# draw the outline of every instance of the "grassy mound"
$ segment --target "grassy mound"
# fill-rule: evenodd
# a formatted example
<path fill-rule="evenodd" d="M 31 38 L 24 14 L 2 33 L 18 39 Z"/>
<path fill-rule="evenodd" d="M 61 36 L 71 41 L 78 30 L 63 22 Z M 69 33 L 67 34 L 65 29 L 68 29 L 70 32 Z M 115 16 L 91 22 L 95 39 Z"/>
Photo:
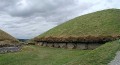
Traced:
<path fill-rule="evenodd" d="M 44 33 L 35 38 L 35 40 L 50 40 L 50 38 L 52 38 L 66 40 L 66 38 L 77 38 L 81 40 L 80 38 L 85 38 L 85 40 L 88 36 L 91 40 L 93 37 L 93 40 L 96 39 L 100 40 L 99 39 L 99 38 L 102 39 L 100 38 L 105 39 L 109 39 L 106 37 L 111 37 L 120 38 L 120 21 L 119 23 L 120 19 L 120 10 L 118 9 L 109 9 L 105 10 L 99 11 L 92 13 L 81 16 L 78 17 L 68 21 L 55 27 Z"/>
<path fill-rule="evenodd" d="M 5 32 L 1 30 L 0 31 L 0 41 L 3 41 L 1 42 L 0 43 L 1 44 L 12 42 L 17 42 L 19 41 L 12 36 Z"/>
<path fill-rule="evenodd" d="M 115 42 L 110 42 L 105 44 L 98 48 L 94 50 L 74 50 L 76 49 L 72 50 L 67 49 L 51 48 L 44 47 L 34 46 L 24 46 L 21 52 L 13 53 L 4 54 L 0 54 L 0 65 L 107 65 L 107 63 L 109 63 L 114 57 L 116 52 L 119 50 L 120 44 L 118 41 L 113 41 Z"/>

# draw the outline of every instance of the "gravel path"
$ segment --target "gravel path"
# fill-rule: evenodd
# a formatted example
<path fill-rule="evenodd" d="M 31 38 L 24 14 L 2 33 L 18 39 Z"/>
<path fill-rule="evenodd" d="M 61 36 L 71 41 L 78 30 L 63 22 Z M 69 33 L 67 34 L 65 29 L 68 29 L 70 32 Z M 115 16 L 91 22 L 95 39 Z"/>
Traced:
<path fill-rule="evenodd" d="M 119 50 L 116 54 L 115 59 L 114 57 L 114 61 L 113 59 L 108 65 L 120 65 L 120 52 Z"/>

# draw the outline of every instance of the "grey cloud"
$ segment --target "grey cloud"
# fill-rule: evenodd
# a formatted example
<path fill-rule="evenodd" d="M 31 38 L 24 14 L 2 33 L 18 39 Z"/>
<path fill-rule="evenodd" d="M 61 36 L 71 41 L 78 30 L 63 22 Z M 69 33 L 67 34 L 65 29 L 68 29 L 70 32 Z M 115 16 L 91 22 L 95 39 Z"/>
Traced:
<path fill-rule="evenodd" d="M 21 0 L 0 0 L 0 11 L 6 11 L 12 7 L 13 8 L 17 3 L 18 2 Z"/>
<path fill-rule="evenodd" d="M 56 0 L 58 1 L 54 0 L 35 0 L 37 1 L 31 0 L 22 0 L 17 4 L 15 4 L 15 6 L 10 5 L 7 10 L 6 8 L 6 11 L 9 11 L 7 12 L 13 16 L 19 16 L 24 17 L 32 15 L 35 13 L 45 13 L 46 11 L 46 13 L 58 8 L 63 7 L 66 5 L 67 6 L 74 4 L 74 0 L 70 0 L 67 2 L 64 0 Z"/>
<path fill-rule="evenodd" d="M 81 0 L 0 0 L 0 28 L 8 32 L 15 37 L 20 38 L 32 38 L 54 27 L 58 25 L 75 17 L 85 14 L 95 11 L 112 7 L 118 8 L 119 2 L 118 0 L 110 0 L 112 1 L 106 0 L 103 1 L 99 0 Z M 116 1 L 118 2 L 115 2 Z"/>
<path fill-rule="evenodd" d="M 64 0 L 35 0 L 37 1 L 33 0 L 22 0 L 16 3 L 19 3 L 14 5 L 15 6 L 10 5 L 6 10 L 9 14 L 13 16 L 24 17 L 33 16 L 31 15 L 38 14 L 39 12 L 40 15 L 45 16 L 51 15 L 53 13 L 54 14 L 56 10 L 60 10 L 58 12 L 65 9 L 67 10 L 70 6 L 70 8 L 76 6 L 76 0 L 66 0 L 68 1 Z M 84 4 L 84 6 L 88 5 L 84 3 L 81 3 L 83 5 Z"/>

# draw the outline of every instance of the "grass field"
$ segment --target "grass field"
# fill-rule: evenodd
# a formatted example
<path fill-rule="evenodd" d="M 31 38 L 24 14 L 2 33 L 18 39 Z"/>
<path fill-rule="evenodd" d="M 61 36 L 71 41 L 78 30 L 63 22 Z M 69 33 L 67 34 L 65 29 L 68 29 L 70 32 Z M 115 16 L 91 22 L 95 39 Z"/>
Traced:
<path fill-rule="evenodd" d="M 51 48 L 44 47 L 34 46 L 24 46 L 21 52 L 14 53 L 0 54 L 0 65 L 107 65 L 107 63 L 111 61 L 114 58 L 115 54 L 119 49 L 120 45 L 118 41 L 113 41 L 115 42 L 110 42 L 105 44 L 98 48 L 94 50 L 80 50 L 72 49 L 74 50 L 67 49 Z"/>
<path fill-rule="evenodd" d="M 76 58 L 82 56 L 87 53 L 89 52 L 89 50 L 87 51 L 88 50 L 84 51 L 76 50 L 60 49 L 56 48 L 57 49 L 53 48 L 42 47 L 30 46 L 25 46 L 22 51 L 22 52 L 15 53 L 1 54 L 0 57 L 0 65 L 17 65 L 15 64 L 20 65 L 60 65 L 68 63 L 70 61 L 71 61 Z"/>

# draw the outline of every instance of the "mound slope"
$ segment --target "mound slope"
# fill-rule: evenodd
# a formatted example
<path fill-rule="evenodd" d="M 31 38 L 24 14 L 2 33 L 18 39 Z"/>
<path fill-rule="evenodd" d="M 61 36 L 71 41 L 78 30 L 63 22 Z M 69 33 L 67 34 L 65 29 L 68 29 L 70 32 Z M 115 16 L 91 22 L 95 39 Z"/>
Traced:
<path fill-rule="evenodd" d="M 84 15 L 80 16 L 66 22 L 55 27 L 40 35 L 34 38 L 35 41 L 42 41 L 57 42 L 57 41 L 60 42 L 86 42 L 90 41 L 88 42 L 97 42 L 102 40 L 103 41 L 108 41 L 113 40 L 119 38 L 120 38 L 120 9 L 109 9 L 105 10 L 99 11 Z"/>
<path fill-rule="evenodd" d="M 9 34 L 5 32 L 2 30 L 0 30 L 0 45 L 3 44 L 14 44 L 19 42 L 19 41 Z"/>

